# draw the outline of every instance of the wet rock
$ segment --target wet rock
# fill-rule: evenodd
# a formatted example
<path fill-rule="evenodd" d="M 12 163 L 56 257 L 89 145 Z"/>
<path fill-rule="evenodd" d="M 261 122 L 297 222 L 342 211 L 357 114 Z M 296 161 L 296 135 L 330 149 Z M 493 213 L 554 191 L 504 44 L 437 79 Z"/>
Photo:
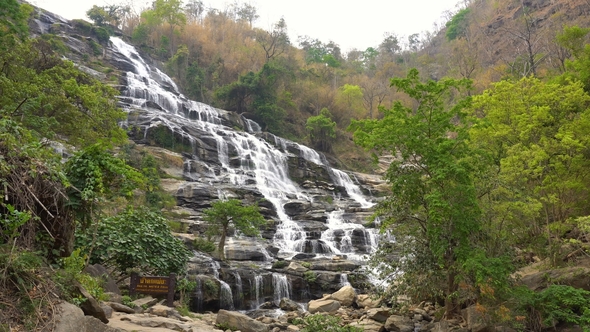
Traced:
<path fill-rule="evenodd" d="M 301 308 L 298 303 L 297 303 L 294 301 L 287 298 L 283 298 L 280 300 L 279 307 L 281 309 L 287 311 L 297 311 L 301 309 Z"/>

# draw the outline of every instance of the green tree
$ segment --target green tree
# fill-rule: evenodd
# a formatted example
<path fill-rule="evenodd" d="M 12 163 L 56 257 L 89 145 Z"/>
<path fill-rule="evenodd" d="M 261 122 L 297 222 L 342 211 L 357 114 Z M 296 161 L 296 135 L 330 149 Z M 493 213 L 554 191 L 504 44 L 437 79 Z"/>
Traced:
<path fill-rule="evenodd" d="M 257 205 L 243 206 L 239 200 L 235 199 L 231 199 L 226 201 L 217 201 L 213 203 L 211 208 L 203 210 L 204 219 L 208 224 L 208 234 L 220 236 L 218 247 L 219 254 L 222 260 L 225 260 L 224 250 L 225 242 L 230 226 L 233 226 L 237 230 L 247 236 L 258 236 L 261 227 L 266 225 L 266 222 L 260 213 Z"/>
<path fill-rule="evenodd" d="M 30 14 L 33 10 L 33 7 L 27 4 L 21 4 L 16 0 L 0 0 L 0 50 L 7 50 L 19 40 L 25 40 L 28 36 L 28 24 L 27 20 Z"/>
<path fill-rule="evenodd" d="M 281 130 L 281 124 L 285 115 L 285 110 L 278 105 L 279 100 L 278 95 L 279 84 L 289 73 L 281 64 L 272 61 L 265 64 L 259 73 L 249 72 L 239 77 L 238 81 L 224 86 L 218 89 L 215 94 L 216 99 L 225 102 L 225 108 L 240 113 L 248 112 L 262 125 L 263 129 L 278 134 Z"/>
<path fill-rule="evenodd" d="M 131 269 L 138 269 L 147 274 L 155 274 L 166 275 L 170 273 L 181 273 L 189 258 L 190 254 L 183 242 L 175 238 L 171 232 L 166 219 L 158 212 L 152 211 L 145 207 L 134 208 L 128 207 L 125 211 L 115 216 L 101 220 L 96 229 L 87 228 L 78 233 L 76 237 L 77 246 L 82 249 L 83 253 L 89 255 L 89 263 L 99 263 L 111 267 L 115 267 L 120 271 L 127 271 Z"/>
<path fill-rule="evenodd" d="M 457 38 L 464 36 L 468 23 L 468 16 L 471 8 L 465 8 L 458 11 L 446 24 L 447 29 L 445 34 L 448 41 L 451 41 Z"/>
<path fill-rule="evenodd" d="M 307 119 L 306 128 L 309 134 L 313 147 L 325 152 L 331 152 L 332 144 L 336 136 L 336 130 L 335 132 L 336 123 L 331 118 L 331 114 L 327 108 L 323 108 L 319 115 L 310 117 Z"/>
<path fill-rule="evenodd" d="M 399 267 L 404 271 L 399 284 L 394 283 L 394 289 L 405 291 L 432 287 L 425 292 L 431 296 L 436 294 L 444 296 L 447 317 L 455 316 L 459 310 L 457 292 L 463 265 L 473 252 L 472 236 L 478 232 L 480 214 L 472 175 L 474 170 L 469 159 L 471 152 L 466 144 L 467 130 L 460 120 L 464 115 L 470 99 L 455 97 L 454 103 L 450 104 L 452 92 L 469 87 L 470 81 L 463 80 L 444 79 L 438 82 L 430 80 L 422 84 L 417 69 L 411 69 L 406 78 L 391 78 L 391 85 L 415 100 L 416 108 L 405 106 L 397 100 L 391 109 L 383 109 L 383 118 L 379 120 L 368 120 L 354 121 L 349 128 L 354 131 L 354 142 L 379 154 L 384 153 L 400 156 L 390 166 L 385 177 L 391 185 L 392 195 L 378 206 L 376 213 L 384 220 L 382 227 L 396 225 L 398 243 L 384 245 L 381 254 L 375 257 L 395 270 Z M 397 262 L 392 262 L 389 250 L 392 246 L 403 249 L 406 258 Z"/>
<path fill-rule="evenodd" d="M 71 185 L 68 192 L 69 204 L 76 212 L 81 222 L 86 226 L 92 221 L 100 203 L 107 199 L 112 199 L 116 197 L 131 197 L 134 190 L 145 185 L 145 178 L 141 173 L 126 164 L 124 160 L 115 157 L 100 144 L 94 144 L 78 152 L 68 160 L 65 166 L 66 175 Z"/>
<path fill-rule="evenodd" d="M 584 215 L 589 212 L 585 203 L 578 197 L 587 197 L 590 178 L 586 171 L 590 166 L 586 154 L 590 141 L 586 132 L 590 127 L 590 97 L 584 92 L 581 82 L 549 83 L 533 78 L 524 78 L 516 82 L 502 81 L 494 84 L 492 88 L 473 98 L 472 112 L 474 125 L 471 129 L 471 146 L 486 152 L 491 163 L 488 171 L 483 173 L 479 181 L 482 200 L 485 204 L 486 218 L 495 237 L 525 245 L 540 236 L 546 236 L 546 240 L 551 240 L 550 223 L 563 222 L 572 217 Z"/>

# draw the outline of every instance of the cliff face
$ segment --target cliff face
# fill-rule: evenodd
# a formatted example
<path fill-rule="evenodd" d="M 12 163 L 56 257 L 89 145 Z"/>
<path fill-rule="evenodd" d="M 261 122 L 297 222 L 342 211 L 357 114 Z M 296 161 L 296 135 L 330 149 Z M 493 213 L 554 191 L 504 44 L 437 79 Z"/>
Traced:
<path fill-rule="evenodd" d="M 127 122 L 121 124 L 134 142 L 144 146 L 165 164 L 164 170 L 174 179 L 165 181 L 165 188 L 175 196 L 183 216 L 181 222 L 187 226 L 188 234 L 182 235 L 190 246 L 193 239 L 204 235 L 207 225 L 203 222 L 201 211 L 219 199 L 236 198 L 247 204 L 258 204 L 270 227 L 261 230 L 261 238 L 244 237 L 233 231 L 226 243 L 225 252 L 228 261 L 220 262 L 210 255 L 196 252 L 190 263 L 189 274 L 198 282 L 199 288 L 193 302 L 195 310 L 230 309 L 255 309 L 268 300 L 277 302 L 283 297 L 304 301 L 320 297 L 323 293 L 336 291 L 343 285 L 351 283 L 362 290 L 367 284 L 367 273 L 360 270 L 367 258 L 376 248 L 378 237 L 374 224 L 367 223 L 372 207 L 382 193 L 382 182 L 374 177 L 349 173 L 331 167 L 325 156 L 305 146 L 262 131 L 256 123 L 233 113 L 190 100 L 181 94 L 174 81 L 160 70 L 155 62 L 119 37 L 112 37 L 107 41 L 97 39 L 92 26 L 79 21 L 70 22 L 42 10 L 30 23 L 34 34 L 50 33 L 59 37 L 70 49 L 68 56 L 81 69 L 116 86 L 120 91 L 119 106 L 128 112 Z M 88 61 L 88 54 L 93 54 L 93 61 Z"/>

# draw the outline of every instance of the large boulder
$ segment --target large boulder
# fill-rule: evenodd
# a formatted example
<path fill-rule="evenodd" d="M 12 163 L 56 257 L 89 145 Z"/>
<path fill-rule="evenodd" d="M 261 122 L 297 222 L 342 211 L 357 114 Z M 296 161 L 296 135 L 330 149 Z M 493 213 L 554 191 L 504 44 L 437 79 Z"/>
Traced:
<path fill-rule="evenodd" d="M 55 318 L 56 324 L 53 332 L 76 332 L 80 330 L 80 321 L 83 319 L 84 315 L 83 311 L 78 307 L 74 305 L 67 302 L 64 302 L 57 305 L 57 311 L 58 313 Z"/>
<path fill-rule="evenodd" d="M 353 287 L 349 285 L 346 285 L 336 292 L 331 295 L 332 299 L 339 301 L 341 305 L 346 306 L 351 306 L 354 302 L 356 297 L 356 293 Z"/>
<path fill-rule="evenodd" d="M 308 303 L 308 311 L 312 314 L 319 312 L 326 312 L 331 313 L 335 312 L 339 309 L 341 305 L 339 301 L 331 299 L 327 299 L 323 298 L 318 300 L 313 300 Z"/>
<path fill-rule="evenodd" d="M 386 321 L 384 325 L 387 331 L 394 332 L 413 332 L 415 327 L 413 322 L 410 318 L 402 316 L 396 315 L 391 315 Z"/>
<path fill-rule="evenodd" d="M 102 322 L 106 324 L 109 322 L 103 309 L 99 303 L 80 283 L 76 282 L 75 281 L 74 285 L 77 291 L 86 299 L 80 306 L 85 315 L 93 316 L 93 317 L 97 318 Z"/>
<path fill-rule="evenodd" d="M 365 294 L 359 294 L 356 299 L 356 303 L 359 308 L 378 308 L 381 304 L 381 298 L 375 298 L 369 295 Z"/>
<path fill-rule="evenodd" d="M 236 312 L 231 311 L 227 311 L 222 309 L 217 314 L 216 324 L 224 324 L 231 327 L 244 332 L 268 332 L 269 330 L 268 326 L 243 314 Z"/>

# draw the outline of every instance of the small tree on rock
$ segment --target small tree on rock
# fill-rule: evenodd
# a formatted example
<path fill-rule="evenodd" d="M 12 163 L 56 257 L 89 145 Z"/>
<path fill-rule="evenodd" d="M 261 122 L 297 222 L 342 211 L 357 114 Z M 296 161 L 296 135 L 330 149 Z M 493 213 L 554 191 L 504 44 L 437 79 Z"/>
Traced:
<path fill-rule="evenodd" d="M 211 235 L 219 235 L 220 237 L 218 248 L 221 260 L 225 260 L 224 249 L 226 239 L 230 225 L 232 225 L 240 232 L 247 236 L 258 236 L 260 227 L 266 225 L 266 221 L 260 213 L 257 205 L 243 206 L 239 200 L 234 199 L 223 201 L 218 201 L 213 203 L 211 208 L 203 210 L 205 221 L 209 224 L 208 233 Z"/>

